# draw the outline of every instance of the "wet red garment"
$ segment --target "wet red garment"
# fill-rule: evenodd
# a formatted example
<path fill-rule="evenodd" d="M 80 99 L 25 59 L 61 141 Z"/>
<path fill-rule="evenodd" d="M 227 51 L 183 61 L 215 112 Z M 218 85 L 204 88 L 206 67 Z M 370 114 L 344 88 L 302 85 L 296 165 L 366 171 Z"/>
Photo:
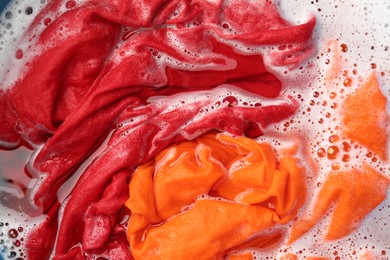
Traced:
<path fill-rule="evenodd" d="M 61 259 L 72 259 L 83 256 L 91 257 L 102 252 L 112 259 L 122 259 L 130 255 L 122 235 L 120 211 L 126 199 L 127 185 L 123 180 L 130 176 L 134 167 L 151 158 L 169 144 L 180 139 L 191 139 L 213 130 L 254 137 L 262 134 L 262 129 L 272 123 L 280 121 L 296 111 L 297 103 L 292 99 L 278 98 L 282 86 L 278 78 L 267 70 L 263 60 L 264 55 L 273 64 L 278 66 L 289 65 L 295 66 L 313 53 L 310 38 L 315 22 L 314 18 L 301 25 L 293 26 L 280 17 L 275 6 L 267 1 L 250 2 L 244 1 L 129 1 L 119 0 L 105 1 L 89 0 L 69 8 L 65 7 L 67 1 L 54 0 L 49 2 L 37 17 L 19 45 L 24 54 L 22 59 L 13 61 L 1 85 L 0 106 L 3 115 L 0 119 L 0 140 L 4 147 L 14 147 L 26 142 L 36 145 L 44 144 L 29 165 L 30 172 L 40 180 L 30 194 L 37 207 L 48 214 L 45 222 L 30 234 L 26 244 L 30 259 L 45 259 L 54 248 L 55 256 Z M 107 147 L 82 175 L 66 203 L 62 205 L 63 216 L 57 224 L 57 191 L 91 153 L 100 145 L 112 131 Z M 247 105 L 240 101 L 240 95 L 248 95 L 257 100 L 258 104 Z M 279 47 L 288 44 L 290 48 L 260 49 L 269 45 Z M 149 98 L 163 95 L 175 95 L 165 100 Z M 224 101 L 227 96 L 236 98 L 238 103 Z M 203 97 L 196 99 L 187 99 L 192 95 Z M 112 198 L 111 191 L 119 195 Z M 228 95 L 228 88 L 235 90 Z"/>

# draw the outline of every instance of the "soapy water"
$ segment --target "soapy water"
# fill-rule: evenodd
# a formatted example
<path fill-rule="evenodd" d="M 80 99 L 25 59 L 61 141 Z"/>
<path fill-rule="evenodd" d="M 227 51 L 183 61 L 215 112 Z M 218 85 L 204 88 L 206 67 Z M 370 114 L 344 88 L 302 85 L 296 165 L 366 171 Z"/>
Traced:
<path fill-rule="evenodd" d="M 296 114 L 287 120 L 265 130 L 263 136 L 258 140 L 272 142 L 277 149 L 290 145 L 290 136 L 298 136 L 307 151 L 300 151 L 303 159 L 310 155 L 320 170 L 316 175 L 310 163 L 302 160 L 307 172 L 307 185 L 310 194 L 302 213 L 313 204 L 327 172 L 334 170 L 345 170 L 357 167 L 364 162 L 379 170 L 383 174 L 390 178 L 390 163 L 381 160 L 364 148 L 340 137 L 340 118 L 343 100 L 356 89 L 362 76 L 364 80 L 370 72 L 375 71 L 383 93 L 389 100 L 390 96 L 390 4 L 383 0 L 351 2 L 353 1 L 324 1 L 318 0 L 308 1 L 279 0 L 278 6 L 282 16 L 294 24 L 299 24 L 307 20 L 308 15 L 314 15 L 317 19 L 314 37 L 318 51 L 315 55 L 294 69 L 269 66 L 271 72 L 276 73 L 283 82 L 283 96 L 292 96 L 299 101 L 300 107 Z M 331 210 L 320 223 L 301 239 L 290 246 L 283 245 L 276 250 L 266 251 L 259 251 L 254 255 L 258 259 L 273 259 L 281 257 L 286 253 L 293 253 L 301 257 L 314 255 L 328 257 L 332 259 L 358 259 L 366 252 L 371 252 L 379 259 L 388 259 L 390 254 L 390 192 L 388 192 L 386 200 L 367 216 L 356 231 L 337 241 L 323 241 L 324 232 L 330 219 Z M 0 15 L 0 77 L 4 74 L 7 63 L 17 55 L 23 55 L 15 49 L 15 44 L 34 17 L 44 5 L 45 1 L 18 0 L 11 3 Z M 23 247 L 24 235 L 42 220 L 40 216 L 30 219 L 25 213 L 1 205 L 0 216 L 0 254 L 6 259 L 22 259 L 26 256 Z M 24 166 L 32 152 L 23 147 L 17 150 L 0 152 L 1 172 L 0 188 L 19 197 L 27 187 L 31 187 L 34 181 L 24 173 Z M 330 39 L 335 39 L 335 45 L 344 61 L 342 70 L 349 71 L 337 81 L 341 86 L 332 89 L 326 86 L 326 72 L 333 62 L 332 57 L 334 50 L 330 49 L 328 43 Z M 156 98 L 150 102 L 164 102 Z M 173 103 L 179 105 L 183 100 L 178 100 Z M 19 180 L 12 176 L 23 176 Z M 387 147 L 390 153 L 389 144 L 382 144 Z M 389 102 L 386 110 L 390 112 Z M 192 102 L 190 98 L 184 102 Z M 17 159 L 11 159 L 14 154 Z M 66 200 L 62 194 L 61 200 Z M 5 162 L 12 165 L 5 166 Z M 241 104 L 246 101 L 240 100 Z M 259 52 L 264 50 L 253 50 Z"/>

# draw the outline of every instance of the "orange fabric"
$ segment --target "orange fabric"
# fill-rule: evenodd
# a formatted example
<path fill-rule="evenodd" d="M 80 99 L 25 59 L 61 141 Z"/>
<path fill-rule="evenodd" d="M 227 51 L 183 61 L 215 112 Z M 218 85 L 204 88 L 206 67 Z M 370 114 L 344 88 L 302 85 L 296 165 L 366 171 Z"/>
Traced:
<path fill-rule="evenodd" d="M 231 256 L 232 255 L 236 254 L 236 250 L 237 251 L 249 248 L 255 249 L 258 248 L 265 249 L 274 245 L 281 240 L 282 236 L 282 234 L 278 232 L 274 232 L 276 233 L 265 234 L 251 239 L 237 246 L 230 248 L 226 251 L 232 252 Z"/>
<path fill-rule="evenodd" d="M 367 252 L 365 253 L 359 257 L 359 260 L 374 260 L 385 259 L 383 258 L 382 258 L 377 255 L 370 252 Z"/>
<path fill-rule="evenodd" d="M 244 253 L 242 254 L 236 254 L 229 256 L 229 260 L 253 260 L 253 254 L 251 253 Z"/>
<path fill-rule="evenodd" d="M 317 198 L 312 214 L 304 214 L 305 217 L 299 220 L 293 224 L 289 243 L 291 243 L 307 232 L 315 225 L 316 225 L 333 203 L 336 205 L 327 231 L 326 239 L 331 240 L 341 238 L 349 234 L 357 228 L 359 223 L 376 207 L 386 198 L 386 193 L 389 180 L 367 165 L 364 165 L 362 170 L 355 169 L 350 171 L 340 172 L 333 172 L 329 174 Z"/>
<path fill-rule="evenodd" d="M 286 254 L 279 258 L 281 259 L 278 260 L 298 260 L 298 258 L 295 254 L 289 253 Z"/>
<path fill-rule="evenodd" d="M 298 167 L 296 159 L 289 157 L 281 158 L 278 162 L 270 145 L 265 143 L 260 144 L 248 138 L 211 134 L 189 141 L 174 145 L 160 153 L 154 160 L 140 166 L 133 175 L 129 185 L 130 197 L 126 204 L 131 212 L 128 228 L 128 239 L 133 256 L 137 259 L 185 259 L 189 256 L 195 258 L 206 259 L 224 256 L 236 250 L 241 250 L 247 247 L 265 247 L 278 241 L 283 237 L 280 233 L 258 236 L 267 229 L 277 224 L 284 224 L 294 218 L 305 200 L 306 193 L 303 169 Z"/>
<path fill-rule="evenodd" d="M 386 111 L 386 97 L 381 93 L 376 75 L 373 72 L 368 78 L 366 82 L 360 86 L 355 93 L 346 98 L 344 106 L 342 122 L 343 128 L 343 134 L 348 138 L 355 140 L 377 154 L 381 159 L 386 160 L 387 156 L 387 148 L 388 138 L 386 130 L 389 121 Z"/>

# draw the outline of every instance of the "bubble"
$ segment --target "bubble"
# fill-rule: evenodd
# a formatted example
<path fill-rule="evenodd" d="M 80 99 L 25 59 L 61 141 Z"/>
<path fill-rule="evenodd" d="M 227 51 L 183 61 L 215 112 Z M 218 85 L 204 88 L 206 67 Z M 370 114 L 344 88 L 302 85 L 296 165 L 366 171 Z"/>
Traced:
<path fill-rule="evenodd" d="M 352 86 L 352 78 L 345 78 L 343 82 L 343 85 L 346 87 L 348 87 Z"/>
<path fill-rule="evenodd" d="M 328 140 L 329 140 L 330 143 L 335 143 L 339 141 L 340 139 L 341 138 L 337 135 L 331 135 Z"/>
<path fill-rule="evenodd" d="M 2 245 L 1 247 L 0 245 L 0 250 L 2 253 L 6 253 L 8 251 L 8 247 L 6 245 Z"/>
<path fill-rule="evenodd" d="M 332 160 L 337 158 L 337 157 L 339 153 L 340 152 L 338 147 L 336 146 L 330 146 L 329 148 L 328 146 L 327 153 L 327 158 Z"/>
<path fill-rule="evenodd" d="M 317 151 L 317 153 L 318 157 L 323 158 L 326 156 L 326 152 L 324 148 L 319 148 Z"/>
<path fill-rule="evenodd" d="M 11 11 L 7 11 L 5 14 L 5 18 L 7 19 L 11 19 L 12 17 L 12 12 Z"/>
<path fill-rule="evenodd" d="M 8 253 L 7 256 L 8 257 L 11 259 L 17 256 L 17 253 L 13 251 L 12 251 Z"/>
<path fill-rule="evenodd" d="M 14 238 L 16 238 L 18 235 L 18 233 L 16 229 L 10 229 L 8 232 L 9 237 Z"/>
<path fill-rule="evenodd" d="M 342 143 L 342 148 L 345 152 L 349 152 L 351 149 L 351 147 L 349 143 L 345 141 L 343 142 Z"/>
<path fill-rule="evenodd" d="M 21 246 L 21 241 L 19 240 L 15 240 L 13 243 L 14 246 L 19 247 Z"/>
<path fill-rule="evenodd" d="M 343 43 L 343 44 L 340 45 L 340 50 L 343 52 L 347 52 L 348 50 L 348 46 L 347 45 Z"/>
<path fill-rule="evenodd" d="M 23 55 L 23 50 L 19 49 L 17 50 L 16 50 L 15 54 L 15 58 L 18 59 L 22 59 L 24 54 Z"/>
<path fill-rule="evenodd" d="M 223 103 L 226 103 L 229 107 L 233 107 L 237 105 L 238 103 L 237 97 L 236 99 L 234 96 L 227 96 L 229 97 L 225 97 L 223 100 Z"/>
<path fill-rule="evenodd" d="M 65 5 L 67 9 L 70 9 L 76 6 L 76 2 L 71 0 L 72 1 L 67 1 Z"/>
<path fill-rule="evenodd" d="M 27 15 L 31 15 L 33 12 L 33 8 L 31 6 L 27 6 L 29 7 L 26 7 L 25 12 Z"/>
<path fill-rule="evenodd" d="M 51 22 L 52 20 L 49 18 L 45 18 L 43 22 L 45 26 L 48 26 Z"/>
<path fill-rule="evenodd" d="M 342 161 L 345 162 L 349 162 L 350 160 L 350 156 L 348 154 L 344 154 L 342 158 Z"/>
<path fill-rule="evenodd" d="M 336 171 L 340 170 L 340 165 L 337 163 L 332 163 L 331 167 L 332 169 L 332 170 Z"/>

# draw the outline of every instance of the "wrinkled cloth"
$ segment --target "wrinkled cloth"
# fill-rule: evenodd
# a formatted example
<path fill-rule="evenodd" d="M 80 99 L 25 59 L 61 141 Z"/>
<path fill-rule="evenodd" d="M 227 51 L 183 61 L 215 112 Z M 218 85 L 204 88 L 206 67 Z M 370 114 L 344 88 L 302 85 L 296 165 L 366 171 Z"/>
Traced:
<path fill-rule="evenodd" d="M 337 171 L 325 172 L 325 181 L 321 181 L 321 189 L 308 209 L 298 219 L 292 226 L 288 245 L 295 242 L 319 223 L 324 217 L 329 209 L 334 208 L 331 212 L 331 218 L 326 230 L 325 240 L 336 240 L 347 236 L 356 230 L 364 219 L 385 200 L 390 184 L 390 180 L 382 169 L 378 169 L 364 163 L 360 163 L 348 169 Z M 341 136 L 343 141 L 351 141 L 359 143 L 368 151 L 373 153 L 383 160 L 387 161 L 387 152 L 388 134 L 386 130 L 390 121 L 386 111 L 386 98 L 381 92 L 375 72 L 371 72 L 357 87 L 355 91 L 347 95 L 341 107 Z M 344 61 L 340 52 L 338 44 L 335 40 L 331 40 L 328 45 L 333 54 L 331 64 L 326 73 L 325 81 L 328 88 L 337 88 L 341 77 L 345 77 L 343 66 Z"/>
<path fill-rule="evenodd" d="M 389 138 L 388 133 L 390 118 L 386 111 L 386 98 L 382 93 L 379 86 L 378 80 L 375 73 L 371 73 L 367 78 L 364 83 L 360 85 L 356 92 L 347 97 L 343 105 L 343 114 L 342 118 L 343 134 L 346 137 L 356 141 L 375 153 L 380 158 L 383 160 L 387 160 L 388 156 L 387 151 L 387 146 Z"/>
<path fill-rule="evenodd" d="M 248 138 L 240 137 L 236 138 L 225 135 L 207 135 L 192 141 L 183 142 L 167 149 L 158 154 L 155 159 L 141 165 L 135 172 L 129 184 L 130 197 L 126 204 L 131 212 L 127 233 L 131 251 L 135 259 L 207 259 L 217 259 L 225 256 L 231 251 L 253 246 L 265 247 L 278 241 L 281 237 L 274 234 L 264 235 L 266 229 L 279 224 L 285 224 L 294 218 L 305 201 L 306 193 L 304 169 L 299 167 L 296 159 L 291 157 L 276 158 L 271 146 L 267 143 L 258 143 Z M 255 244 L 250 241 L 258 239 Z"/>
<path fill-rule="evenodd" d="M 365 164 L 361 170 L 355 169 L 349 171 L 337 172 L 331 172 L 327 177 L 315 201 L 315 204 L 312 209 L 296 222 L 293 224 L 290 236 L 289 243 L 292 243 L 314 227 L 321 219 L 329 208 L 334 204 L 335 208 L 332 213 L 332 217 L 327 229 L 326 240 L 332 240 L 339 239 L 348 235 L 359 227 L 360 222 L 385 199 L 390 180 L 376 171 L 376 170 Z"/>
<path fill-rule="evenodd" d="M 186 139 L 193 139 L 212 130 L 253 137 L 261 135 L 265 127 L 288 117 L 297 110 L 298 104 L 294 99 L 279 96 L 282 86 L 278 78 L 267 70 L 264 60 L 276 66 L 296 66 L 312 54 L 311 36 L 315 23 L 314 17 L 304 24 L 293 26 L 281 18 L 275 6 L 267 1 L 137 1 L 114 0 L 110 1 L 89 0 L 70 5 L 65 1 L 53 0 L 40 12 L 24 36 L 18 47 L 23 53 L 23 58 L 13 60 L 0 84 L 0 108 L 3 115 L 0 119 L 0 144 L 8 148 L 24 145 L 36 146 L 36 154 L 28 165 L 29 172 L 38 180 L 35 187 L 27 192 L 34 205 L 46 215 L 46 220 L 29 234 L 26 244 L 29 259 L 45 259 L 54 250 L 53 256 L 60 258 L 91 257 L 104 251 L 111 258 L 120 251 L 127 258 L 130 254 L 122 237 L 121 211 L 127 186 L 117 180 L 129 177 L 136 166 L 150 159 L 171 143 Z M 57 200 L 57 192 L 61 185 L 74 174 L 76 170 L 103 142 L 109 136 L 107 146 L 81 176 L 64 204 Z M 243 95 L 258 100 L 257 104 L 245 104 L 239 99 Z M 115 190 L 120 198 L 114 203 L 110 202 L 108 190 Z M 267 46 L 284 47 L 266 50 Z M 58 209 L 62 214 L 58 219 Z"/>

